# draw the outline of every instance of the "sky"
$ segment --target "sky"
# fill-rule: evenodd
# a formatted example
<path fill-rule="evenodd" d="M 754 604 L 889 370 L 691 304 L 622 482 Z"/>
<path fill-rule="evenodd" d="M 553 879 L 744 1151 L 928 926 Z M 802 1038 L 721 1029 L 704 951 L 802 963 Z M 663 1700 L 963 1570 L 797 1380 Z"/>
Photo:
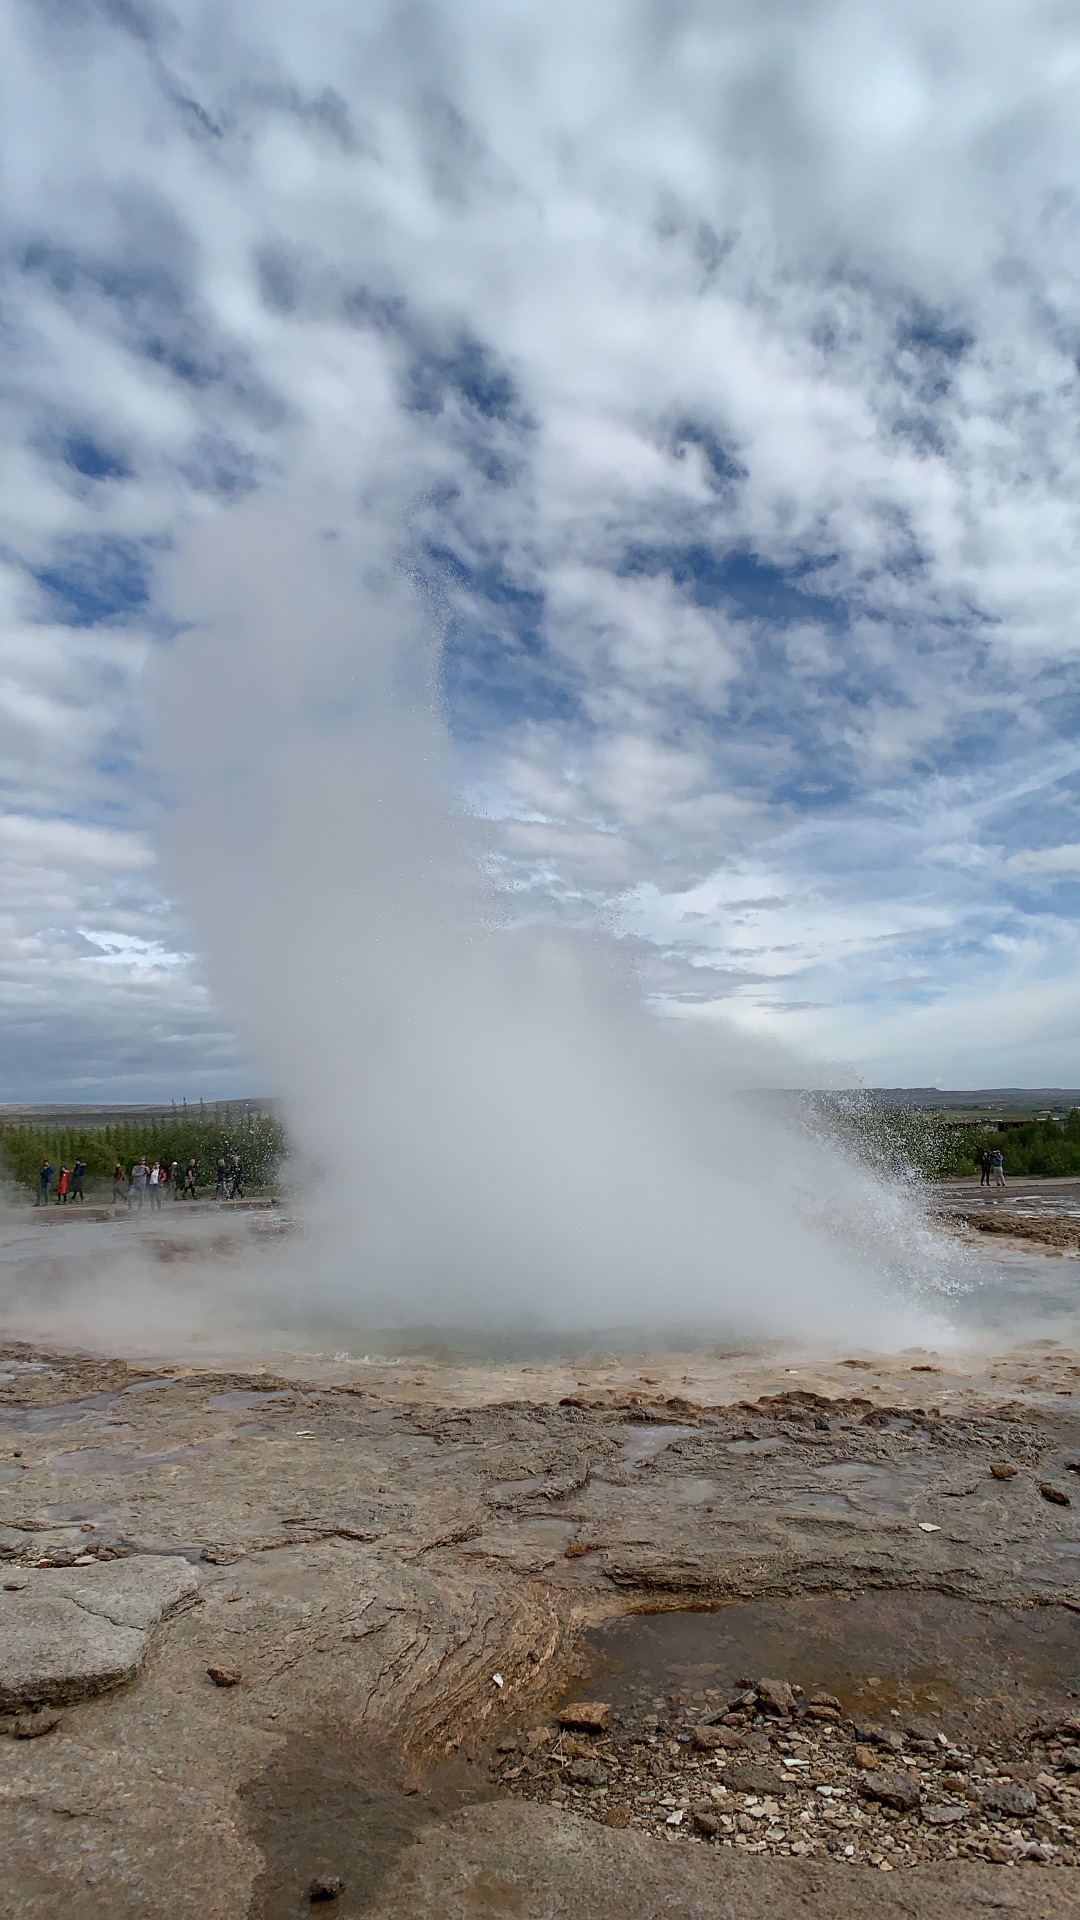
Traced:
<path fill-rule="evenodd" d="M 1080 525 L 1080 27 L 1073 9 L 1026 0 L 839 4 L 839 0 L 422 5 L 269 0 L 11 0 L 1 25 L 3 114 L 0 622 L 0 1100 L 216 1098 L 267 1090 L 239 1046 L 162 853 L 169 801 L 155 749 L 161 661 L 179 632 L 168 567 L 194 527 L 317 477 L 339 514 L 392 526 L 385 556 L 411 583 L 440 646 L 439 691 L 464 804 L 490 821 L 496 869 L 524 912 L 614 925 L 633 951 L 658 1015 L 734 1026 L 794 1051 L 806 1079 L 941 1086 L 1080 1085 L 1080 680 L 1077 590 Z M 229 871 L 228 811 L 196 853 Z M 209 712 L 237 689 L 210 669 L 201 692 Z"/>

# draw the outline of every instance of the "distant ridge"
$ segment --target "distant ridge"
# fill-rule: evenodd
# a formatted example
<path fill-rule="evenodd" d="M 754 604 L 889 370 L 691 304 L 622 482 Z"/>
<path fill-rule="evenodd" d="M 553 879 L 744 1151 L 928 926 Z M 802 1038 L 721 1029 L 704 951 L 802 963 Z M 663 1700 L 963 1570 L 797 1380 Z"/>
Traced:
<path fill-rule="evenodd" d="M 1080 1089 L 1044 1088 L 990 1088 L 967 1090 L 945 1090 L 934 1087 L 915 1088 L 870 1088 L 863 1091 L 883 1104 L 897 1108 L 997 1110 L 1036 1112 L 1046 1109 L 1056 1109 L 1080 1106 Z"/>
<path fill-rule="evenodd" d="M 88 1126 L 105 1126 L 131 1120 L 150 1119 L 176 1112 L 183 1113 L 183 1101 L 165 1101 L 135 1104 L 59 1103 L 32 1104 L 0 1103 L 0 1122 L 17 1123 L 21 1120 L 46 1123 L 54 1127 Z M 201 1103 L 210 1114 L 228 1107 L 233 1114 L 245 1113 L 273 1114 L 279 1105 L 272 1097 L 239 1097 L 231 1099 L 206 1100 Z M 200 1101 L 196 1099 L 186 1102 L 189 1113 L 198 1114 Z"/>

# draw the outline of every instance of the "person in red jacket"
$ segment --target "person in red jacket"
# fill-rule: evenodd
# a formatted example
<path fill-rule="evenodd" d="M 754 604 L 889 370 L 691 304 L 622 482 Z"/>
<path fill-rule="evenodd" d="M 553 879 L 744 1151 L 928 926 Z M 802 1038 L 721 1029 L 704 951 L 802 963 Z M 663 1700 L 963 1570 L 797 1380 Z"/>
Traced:
<path fill-rule="evenodd" d="M 57 1204 L 67 1204 L 69 1179 L 69 1171 L 66 1166 L 62 1166 L 57 1182 L 56 1191 Z"/>

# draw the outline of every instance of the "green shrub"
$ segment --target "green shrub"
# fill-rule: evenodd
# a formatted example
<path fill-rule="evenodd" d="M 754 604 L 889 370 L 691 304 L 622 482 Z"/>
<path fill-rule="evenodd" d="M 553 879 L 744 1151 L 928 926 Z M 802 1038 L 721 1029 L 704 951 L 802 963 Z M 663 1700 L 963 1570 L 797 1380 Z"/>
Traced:
<path fill-rule="evenodd" d="M 0 1121 L 0 1157 L 10 1178 L 21 1187 L 35 1191 L 41 1162 L 47 1157 L 56 1169 L 82 1159 L 87 1165 L 87 1185 L 110 1183 L 114 1164 L 119 1159 L 128 1177 L 135 1161 L 144 1154 L 149 1165 L 158 1160 L 167 1168 L 176 1160 L 182 1178 L 189 1157 L 197 1160 L 199 1188 L 213 1187 L 217 1158 L 240 1154 L 246 1191 L 273 1190 L 289 1147 L 284 1123 L 271 1114 L 240 1109 L 234 1113 L 228 1104 L 208 1107 L 201 1101 L 197 1109 L 174 1105 L 158 1114 L 140 1114 L 117 1122 L 59 1127 L 37 1120 Z"/>

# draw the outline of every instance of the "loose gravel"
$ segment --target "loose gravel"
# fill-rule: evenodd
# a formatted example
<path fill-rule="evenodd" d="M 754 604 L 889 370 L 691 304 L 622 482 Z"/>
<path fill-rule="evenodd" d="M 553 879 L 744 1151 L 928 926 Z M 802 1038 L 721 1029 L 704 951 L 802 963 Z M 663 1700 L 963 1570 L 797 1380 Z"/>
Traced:
<path fill-rule="evenodd" d="M 892 1713 L 880 1721 L 847 1718 L 832 1695 L 806 1695 L 778 1680 L 743 1683 L 734 1693 L 701 1690 L 643 1702 L 641 1709 L 607 1710 L 605 1731 L 587 1731 L 573 1707 L 557 1721 L 523 1730 L 501 1741 L 491 1761 L 492 1776 L 513 1795 L 572 1808 L 613 1828 L 631 1827 L 683 1842 L 782 1856 L 822 1856 L 894 1870 L 930 1861 L 967 1857 L 1001 1864 L 1076 1865 L 1080 1860 L 1080 1717 L 1031 1727 L 1020 1740 L 957 1745 L 941 1722 Z"/>

